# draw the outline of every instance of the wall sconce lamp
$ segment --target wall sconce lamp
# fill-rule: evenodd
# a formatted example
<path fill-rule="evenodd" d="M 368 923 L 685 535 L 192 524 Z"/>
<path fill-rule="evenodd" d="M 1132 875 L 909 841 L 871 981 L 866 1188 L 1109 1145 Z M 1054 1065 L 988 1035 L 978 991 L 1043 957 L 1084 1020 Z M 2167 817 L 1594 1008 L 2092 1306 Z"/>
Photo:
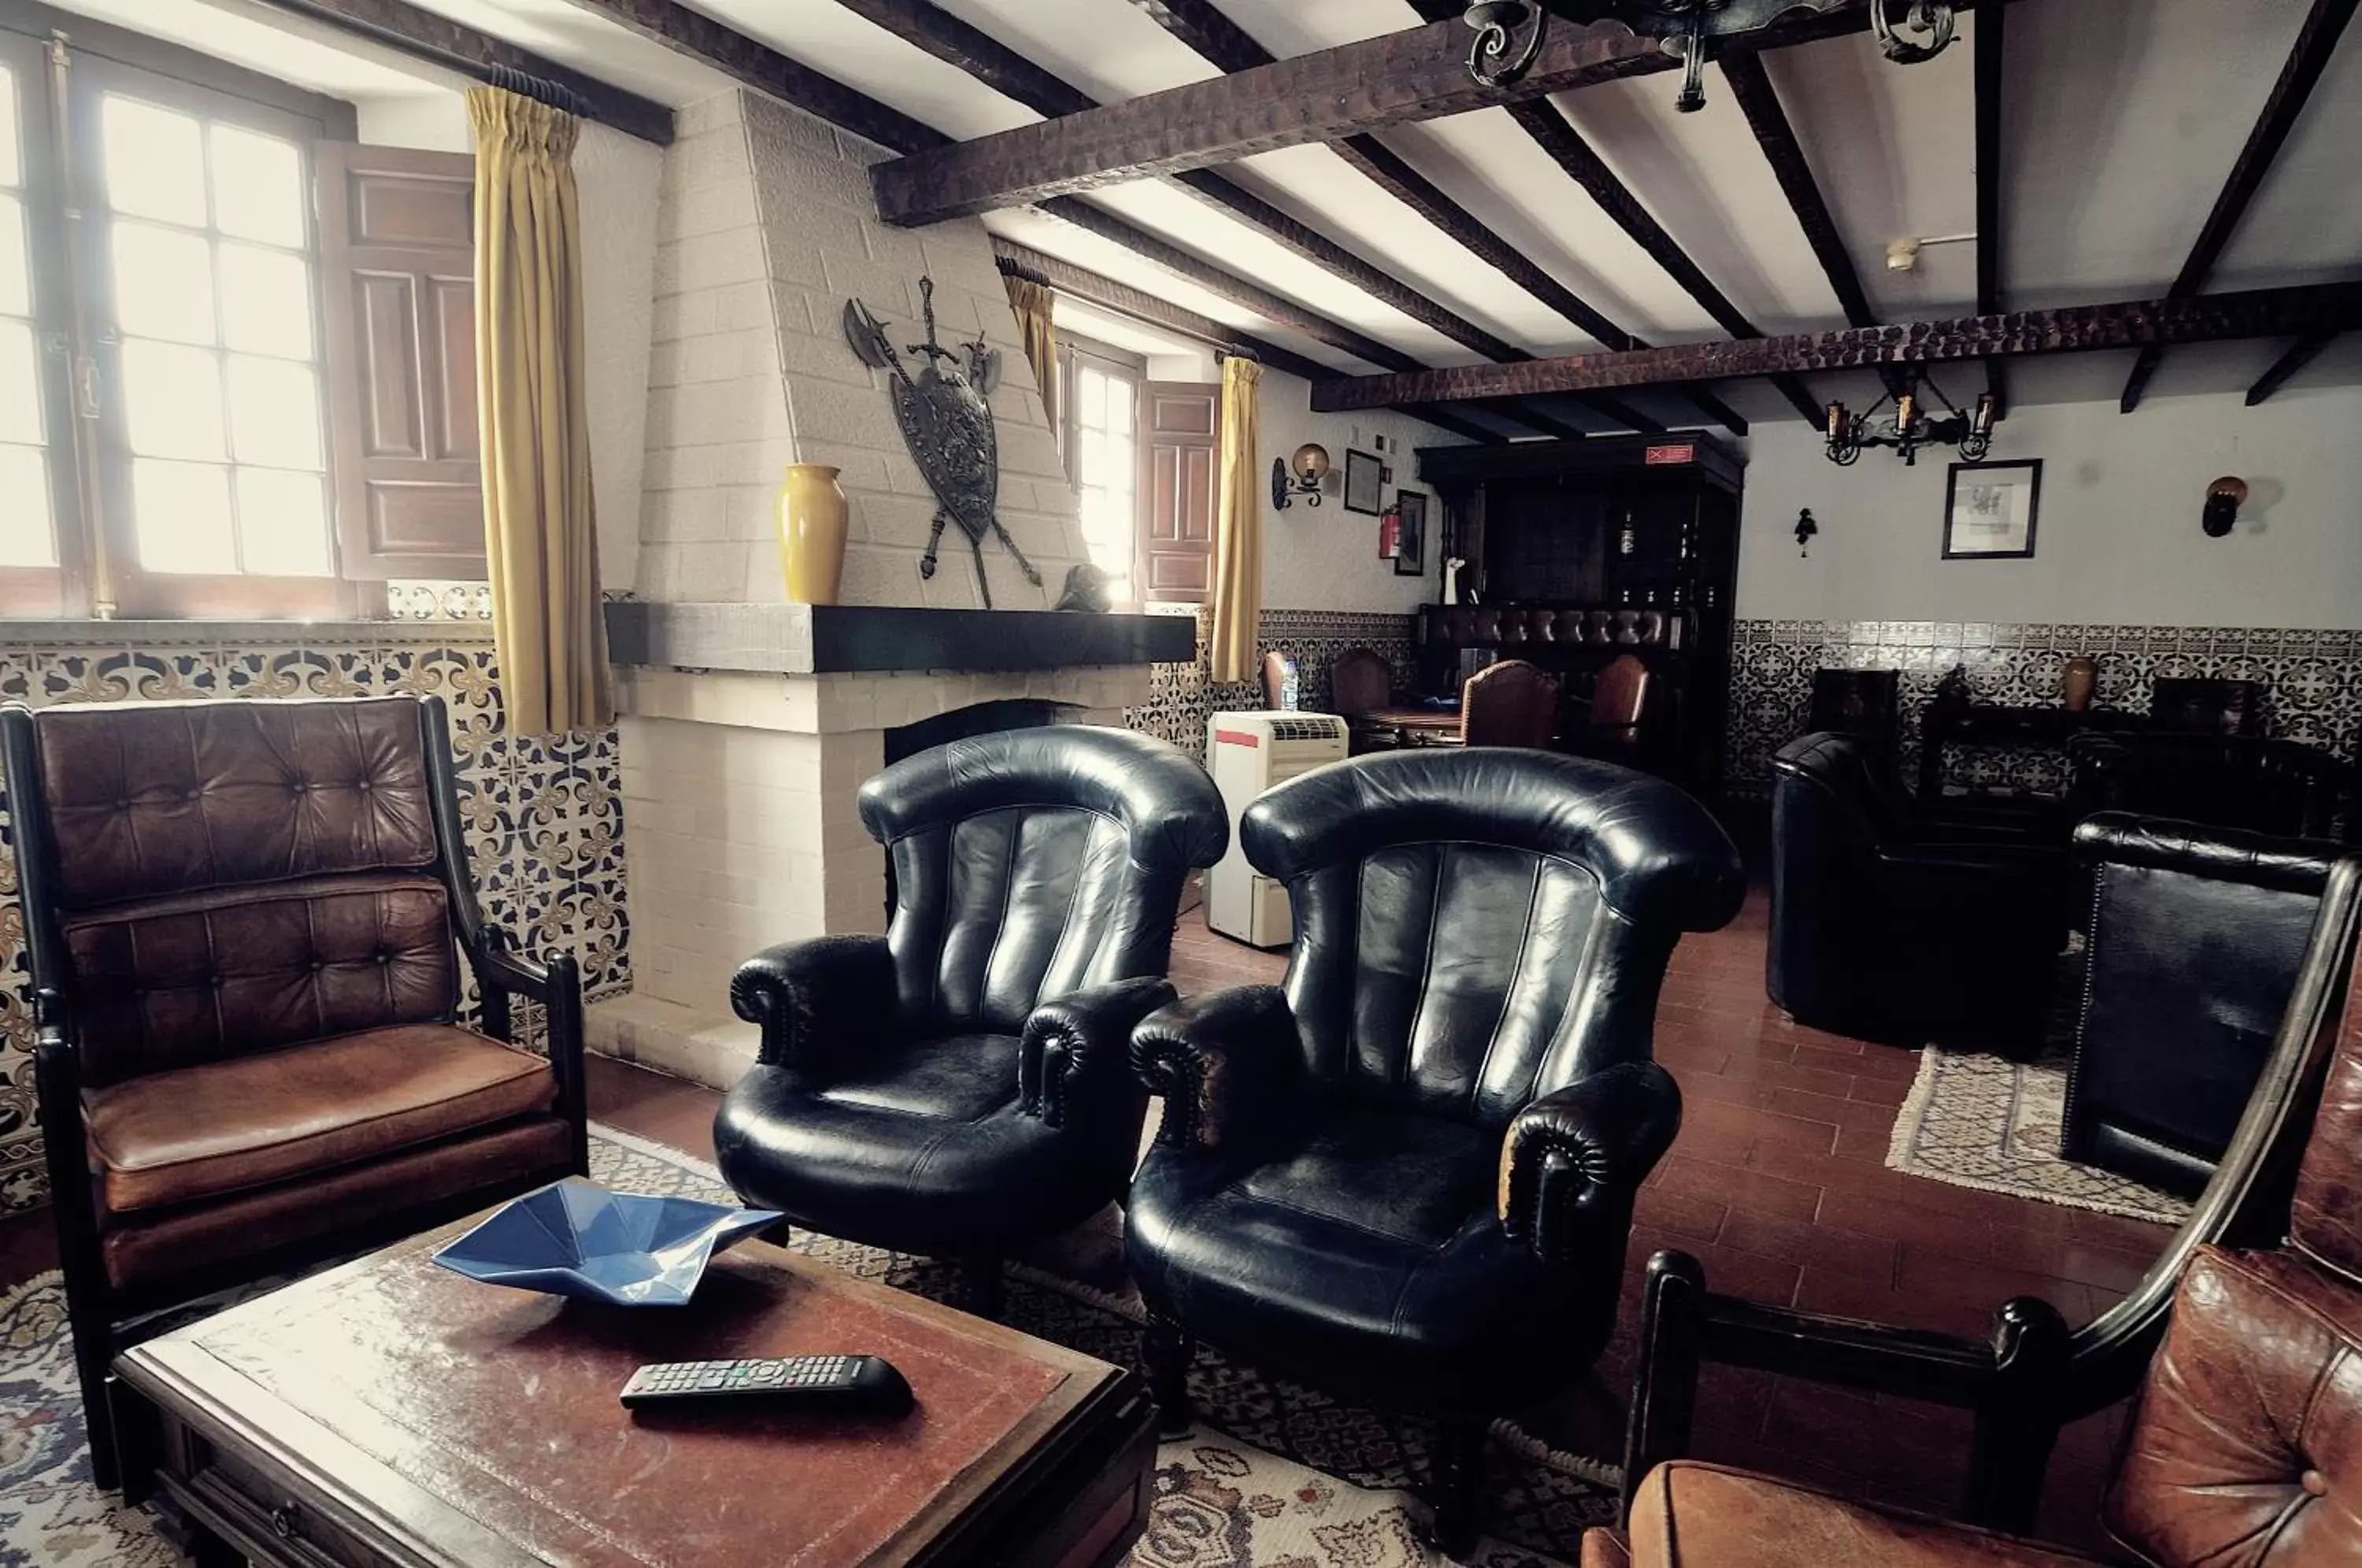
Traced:
<path fill-rule="evenodd" d="M 1275 510 L 1288 510 L 1296 496 L 1306 496 L 1308 505 L 1319 507 L 1321 503 L 1321 483 L 1331 469 L 1331 458 L 1324 447 L 1316 443 L 1307 443 L 1299 447 L 1288 460 L 1275 458 L 1272 472 L 1272 495 Z"/>
<path fill-rule="evenodd" d="M 2208 488 L 2202 512 L 2202 527 L 2208 537 L 2220 538 L 2230 534 L 2236 523 L 2239 510 L 2249 497 L 2249 487 L 2245 480 L 2235 476 L 2225 476 L 2213 480 Z"/>
<path fill-rule="evenodd" d="M 1809 541 L 1821 531 L 1809 508 L 1801 509 L 1794 532 L 1799 547 L 1800 558 L 1809 556 Z"/>

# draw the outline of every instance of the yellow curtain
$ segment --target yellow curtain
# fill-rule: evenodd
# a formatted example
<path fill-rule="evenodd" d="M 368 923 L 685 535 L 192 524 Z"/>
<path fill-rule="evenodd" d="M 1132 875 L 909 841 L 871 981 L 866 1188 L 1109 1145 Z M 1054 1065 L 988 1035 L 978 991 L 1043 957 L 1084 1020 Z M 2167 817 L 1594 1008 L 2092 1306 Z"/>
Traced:
<path fill-rule="evenodd" d="M 570 162 L 579 127 L 574 116 L 504 90 L 478 86 L 466 95 L 477 142 L 474 194 L 476 345 L 483 492 L 490 583 L 507 724 L 513 732 L 540 733 L 602 727 L 614 718 L 600 588 L 584 383 L 586 358 L 577 187 Z"/>
<path fill-rule="evenodd" d="M 1054 293 L 1048 285 L 1004 273 L 1004 283 L 1026 357 L 1033 370 L 1049 425 L 1054 431 L 1059 430 L 1059 389 L 1056 337 L 1053 317 Z"/>
<path fill-rule="evenodd" d="M 1258 667 L 1256 641 L 1262 587 L 1262 509 L 1255 474 L 1259 446 L 1260 363 L 1232 355 L 1223 359 L 1217 525 L 1209 637 L 1212 680 L 1233 683 L 1252 679 Z"/>

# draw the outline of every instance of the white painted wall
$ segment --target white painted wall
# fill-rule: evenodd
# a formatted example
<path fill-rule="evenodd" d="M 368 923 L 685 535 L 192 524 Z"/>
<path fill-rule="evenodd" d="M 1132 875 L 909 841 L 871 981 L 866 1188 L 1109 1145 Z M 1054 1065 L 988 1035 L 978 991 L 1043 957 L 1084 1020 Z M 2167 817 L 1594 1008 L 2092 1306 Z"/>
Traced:
<path fill-rule="evenodd" d="M 602 589 L 620 591 L 635 586 L 638 552 L 659 183 L 664 150 L 601 124 L 585 123 L 574 159 L 583 243 L 585 322 L 587 341 L 586 414 L 592 445 L 592 477 Z M 455 91 L 357 101 L 357 131 L 362 142 L 470 155 L 474 143 L 463 97 Z"/>
<path fill-rule="evenodd" d="M 653 314 L 659 186 L 664 149 L 604 126 L 585 123 L 574 160 L 583 244 L 583 293 L 587 347 L 586 415 L 592 443 L 592 476 L 602 590 L 629 591 L 636 580 Z"/>
<path fill-rule="evenodd" d="M 2112 401 L 2019 407 L 2001 425 L 1993 458 L 2044 459 L 2035 558 L 2022 561 L 1946 561 L 1939 558 L 1948 459 L 1934 452 L 1908 469 L 1889 451 L 1871 450 L 1849 470 L 1827 463 L 1818 434 L 1796 420 L 1758 423 L 1749 442 L 1736 613 L 1752 619 L 1971 621 L 2344 629 L 2362 627 L 2362 387 L 2290 389 L 2252 410 L 2236 394 L 2152 399 L 2128 417 Z M 2233 535 L 2216 541 L 2202 535 L 2199 519 L 2206 485 L 2222 474 L 2246 478 L 2253 493 Z M 1810 507 L 1822 531 L 1801 559 L 1793 533 L 1799 507 Z"/>
<path fill-rule="evenodd" d="M 1308 407 L 1309 382 L 1286 372 L 1267 369 L 1261 383 L 1261 449 L 1256 468 L 1264 533 L 1264 602 L 1266 609 L 1407 613 L 1435 596 L 1440 577 L 1435 550 L 1442 522 L 1440 497 L 1415 480 L 1415 447 L 1464 444 L 1462 438 L 1388 410 L 1347 415 L 1315 414 Z M 1389 446 L 1383 457 L 1397 481 L 1383 488 L 1384 504 L 1389 505 L 1405 483 L 1429 494 L 1427 538 L 1421 576 L 1396 576 L 1394 560 L 1378 557 L 1379 517 L 1343 510 L 1342 474 L 1349 447 L 1374 452 L 1380 434 Z M 1329 450 L 1334 469 L 1328 491 L 1316 509 L 1299 498 L 1285 512 L 1271 509 L 1267 473 L 1275 458 L 1285 459 L 1306 441 L 1317 441 Z"/>

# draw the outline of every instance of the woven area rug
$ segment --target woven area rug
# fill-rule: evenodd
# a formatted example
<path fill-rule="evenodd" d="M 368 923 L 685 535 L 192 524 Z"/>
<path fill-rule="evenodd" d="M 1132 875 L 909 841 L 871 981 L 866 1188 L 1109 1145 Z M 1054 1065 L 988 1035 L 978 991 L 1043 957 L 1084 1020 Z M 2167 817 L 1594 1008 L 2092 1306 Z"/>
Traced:
<path fill-rule="evenodd" d="M 2028 1061 L 1929 1045 L 1924 1052 L 1913 1088 L 1896 1116 L 1885 1164 L 1891 1169 L 1959 1186 L 2177 1226 L 2191 1212 L 2190 1202 L 2113 1173 L 2063 1159 L 2058 1152 L 2067 1083 L 2067 1061 L 2054 1053 Z"/>
<path fill-rule="evenodd" d="M 1130 1561 L 1139 1568 L 1401 1568 L 1439 1561 L 1418 1539 L 1424 1510 L 1408 1491 L 1427 1472 L 1429 1436 L 1421 1423 L 1375 1414 L 1202 1352 L 1190 1377 L 1198 1426 L 1159 1449 L 1152 1520 Z M 59 1276 L 50 1272 L 0 1297 L 0 1568 L 177 1568 L 179 1560 L 143 1509 L 126 1510 L 92 1486 Z M 1558 1568 L 1574 1559 L 1582 1529 L 1613 1518 L 1616 1473 L 1598 1463 L 1549 1452 L 1507 1425 L 1496 1430 L 1483 1519 L 1488 1536 L 1466 1562 L 1488 1568 Z M 1033 1265 L 1011 1268 L 1007 1320 L 1015 1327 L 1122 1365 L 1136 1361 L 1138 1326 L 1121 1296 Z M 678 1152 L 602 1128 L 592 1136 L 592 1175 L 614 1188 L 731 1201 L 713 1169 Z M 953 1271 L 931 1263 L 799 1231 L 795 1248 L 855 1275 L 944 1300 L 954 1296 Z"/>

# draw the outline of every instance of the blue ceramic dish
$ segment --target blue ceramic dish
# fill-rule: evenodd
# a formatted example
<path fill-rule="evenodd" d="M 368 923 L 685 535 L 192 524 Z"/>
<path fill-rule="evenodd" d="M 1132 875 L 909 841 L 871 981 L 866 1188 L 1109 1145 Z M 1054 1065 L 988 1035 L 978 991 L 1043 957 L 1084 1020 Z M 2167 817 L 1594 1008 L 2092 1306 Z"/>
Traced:
<path fill-rule="evenodd" d="M 516 1198 L 433 1255 L 436 1264 L 485 1283 L 627 1306 L 679 1306 L 690 1300 L 712 1254 L 783 1218 L 778 1212 L 731 1208 L 678 1198 L 614 1193 L 586 1180 L 573 1177 Z"/>

